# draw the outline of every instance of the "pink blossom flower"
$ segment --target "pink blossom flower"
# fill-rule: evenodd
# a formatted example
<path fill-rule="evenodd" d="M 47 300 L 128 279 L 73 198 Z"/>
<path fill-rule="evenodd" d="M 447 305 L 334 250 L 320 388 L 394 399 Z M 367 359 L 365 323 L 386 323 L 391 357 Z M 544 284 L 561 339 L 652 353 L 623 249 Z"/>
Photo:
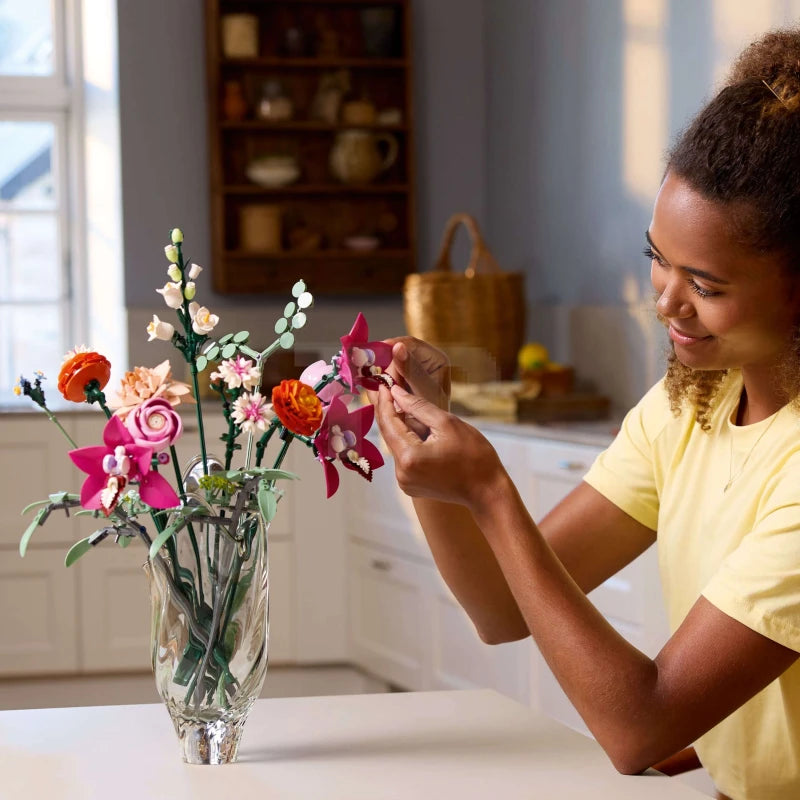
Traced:
<path fill-rule="evenodd" d="M 306 367 L 299 378 L 300 382 L 308 385 L 314 388 L 331 370 L 330 364 L 323 360 L 319 360 Z M 334 397 L 342 395 L 345 391 L 344 386 L 338 381 L 332 381 L 320 389 L 317 394 L 324 405 L 328 405 Z"/>
<path fill-rule="evenodd" d="M 313 441 L 324 469 L 328 499 L 335 493 L 339 485 L 339 476 L 333 462 L 337 460 L 346 468 L 356 471 L 369 481 L 372 481 L 372 472 L 384 463 L 383 457 L 377 447 L 365 437 L 372 425 L 374 417 L 374 408 L 371 404 L 362 406 L 351 413 L 339 397 L 333 398 L 328 408 L 320 430 Z"/>
<path fill-rule="evenodd" d="M 249 392 L 259 387 L 261 379 L 261 373 L 253 361 L 240 356 L 236 358 L 222 361 L 219 366 L 219 371 L 212 372 L 210 376 L 211 381 L 223 380 L 229 389 L 242 387 Z"/>
<path fill-rule="evenodd" d="M 341 338 L 342 350 L 338 360 L 340 374 L 351 391 L 355 392 L 358 385 L 370 390 L 377 390 L 385 380 L 377 377 L 383 375 L 392 360 L 392 347 L 383 341 L 368 341 L 368 324 L 360 311 L 350 332 Z"/>
<path fill-rule="evenodd" d="M 259 392 L 251 393 L 245 393 L 235 400 L 232 407 L 232 416 L 235 422 L 248 432 L 254 434 L 258 431 L 265 432 L 270 418 L 271 406 Z"/>
<path fill-rule="evenodd" d="M 168 482 L 158 473 L 150 470 L 153 448 L 137 445 L 119 417 L 113 416 L 107 422 L 103 432 L 104 445 L 79 448 L 68 453 L 74 464 L 88 475 L 81 489 L 81 505 L 88 509 L 102 509 L 108 517 L 114 509 L 128 483 L 138 483 L 141 500 L 154 508 L 171 508 L 179 505 L 180 500 Z"/>
<path fill-rule="evenodd" d="M 142 446 L 152 448 L 154 452 L 159 452 L 167 448 L 177 440 L 182 432 L 183 426 L 181 417 L 172 407 L 169 401 L 163 397 L 156 397 L 146 400 L 128 414 L 125 423 L 136 444 Z"/>

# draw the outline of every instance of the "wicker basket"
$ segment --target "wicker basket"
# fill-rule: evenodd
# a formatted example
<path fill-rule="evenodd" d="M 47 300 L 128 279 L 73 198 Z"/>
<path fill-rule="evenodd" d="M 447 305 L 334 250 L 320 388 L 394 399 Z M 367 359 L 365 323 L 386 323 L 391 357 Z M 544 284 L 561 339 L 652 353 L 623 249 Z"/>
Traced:
<path fill-rule="evenodd" d="M 518 351 L 522 344 L 525 331 L 524 274 L 503 272 L 485 244 L 474 218 L 466 213 L 452 215 L 446 224 L 439 256 L 432 272 L 408 274 L 404 287 L 404 311 L 406 327 L 410 335 L 424 340 L 444 350 L 450 358 L 453 380 L 471 383 L 513 379 L 516 369 Z M 468 266 L 463 273 L 452 271 L 450 252 L 457 229 L 463 223 L 471 237 L 471 252 Z"/>

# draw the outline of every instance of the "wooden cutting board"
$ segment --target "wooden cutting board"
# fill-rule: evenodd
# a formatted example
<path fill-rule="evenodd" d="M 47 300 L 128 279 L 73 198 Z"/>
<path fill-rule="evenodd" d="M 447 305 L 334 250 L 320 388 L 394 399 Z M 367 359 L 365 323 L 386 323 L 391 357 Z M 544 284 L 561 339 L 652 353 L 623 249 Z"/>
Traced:
<path fill-rule="evenodd" d="M 543 423 L 550 422 L 599 420 L 608 418 L 610 413 L 610 401 L 608 397 L 594 393 L 584 392 L 575 392 L 556 396 L 517 397 L 517 419 L 521 422 Z"/>

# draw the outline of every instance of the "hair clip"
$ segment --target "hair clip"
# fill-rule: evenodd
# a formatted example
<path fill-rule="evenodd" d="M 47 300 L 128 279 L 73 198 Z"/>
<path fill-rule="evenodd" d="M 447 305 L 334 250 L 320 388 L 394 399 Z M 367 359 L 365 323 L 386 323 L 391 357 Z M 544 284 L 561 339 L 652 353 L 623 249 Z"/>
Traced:
<path fill-rule="evenodd" d="M 766 81 L 766 80 L 762 79 L 762 82 L 782 105 L 788 110 L 790 110 L 788 105 Z"/>

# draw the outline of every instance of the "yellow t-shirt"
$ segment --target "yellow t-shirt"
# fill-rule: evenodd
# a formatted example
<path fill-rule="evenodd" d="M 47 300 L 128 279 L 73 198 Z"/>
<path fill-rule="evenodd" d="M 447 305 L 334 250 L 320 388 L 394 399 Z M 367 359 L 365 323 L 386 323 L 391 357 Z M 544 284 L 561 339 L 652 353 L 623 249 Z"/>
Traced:
<path fill-rule="evenodd" d="M 800 651 L 800 414 L 788 405 L 763 421 L 745 427 L 734 424 L 742 386 L 741 373 L 736 369 L 726 377 L 714 406 L 710 431 L 702 432 L 689 407 L 677 418 L 671 412 L 662 382 L 656 385 L 626 417 L 615 441 L 596 461 L 584 479 L 633 518 L 657 532 L 658 558 L 670 625 L 673 633 L 701 594 L 721 611 L 752 629 L 796 651 Z M 735 800 L 797 800 L 800 796 L 800 659 L 782 675 L 696 742 L 697 754 L 720 790 Z"/>

